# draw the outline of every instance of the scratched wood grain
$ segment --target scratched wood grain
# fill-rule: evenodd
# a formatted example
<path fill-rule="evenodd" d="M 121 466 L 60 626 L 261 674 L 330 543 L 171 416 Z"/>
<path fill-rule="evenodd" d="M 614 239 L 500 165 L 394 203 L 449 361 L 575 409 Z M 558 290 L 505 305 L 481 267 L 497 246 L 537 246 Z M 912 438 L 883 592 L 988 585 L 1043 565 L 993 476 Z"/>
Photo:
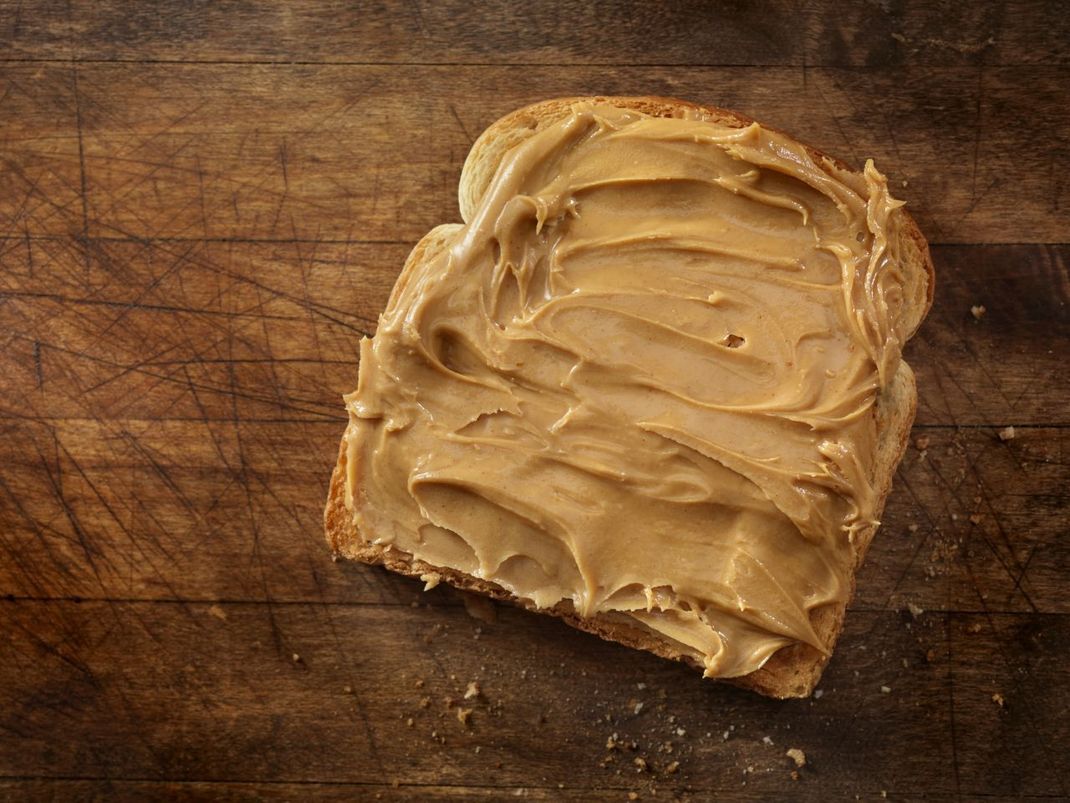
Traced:
<path fill-rule="evenodd" d="M 548 97 L 603 93 L 671 95 L 741 110 L 857 165 L 870 156 L 893 178 L 899 194 L 911 201 L 922 226 L 936 242 L 1040 242 L 1065 240 L 1070 147 L 1064 135 L 1070 123 L 1070 72 L 1061 67 L 906 67 L 896 71 L 776 68 L 749 71 L 731 68 L 522 67 L 103 64 L 78 67 L 90 234 L 133 237 L 414 241 L 435 224 L 456 219 L 456 181 L 472 139 L 505 111 Z M 1044 148 L 1021 147 L 1023 130 Z M 1013 184 L 1013 192 L 993 191 L 1005 183 Z"/>
<path fill-rule="evenodd" d="M 862 613 L 850 617 L 842 646 L 823 681 L 821 699 L 780 703 L 696 679 L 683 667 L 589 638 L 562 624 L 506 607 L 493 625 L 473 619 L 457 607 L 425 608 L 306 604 L 246 605 L 14 602 L 0 608 L 7 643 L 0 645 L 0 688 L 6 732 L 18 736 L 0 743 L 0 769 L 5 775 L 297 783 L 323 780 L 404 785 L 477 784 L 651 791 L 654 785 L 701 793 L 739 791 L 761 796 L 817 787 L 827 795 L 902 796 L 994 793 L 1067 794 L 1059 751 L 1070 735 L 1070 721 L 1042 694 L 1067 683 L 1068 665 L 1050 658 L 1070 640 L 1066 616 Z M 808 764 L 793 782 L 787 748 L 804 748 Z M 938 740 L 930 735 L 954 729 L 953 720 L 970 727 Z M 456 717 L 460 707 L 472 710 L 467 725 Z M 462 699 L 474 680 L 480 695 Z M 606 747 L 613 733 L 624 748 Z"/>
<path fill-rule="evenodd" d="M 1070 18 L 1060 4 L 1020 0 L 978 5 L 907 2 L 848 8 L 829 2 L 754 5 L 562 3 L 552 10 L 505 3 L 366 4 L 349 10 L 332 3 L 0 2 L 0 633 L 0 797 L 7 799 L 497 799 L 519 795 L 541 800 L 716 799 L 1057 799 L 1067 798 L 1070 699 L 1069 384 L 1070 229 L 1065 222 L 1070 119 Z M 456 179 L 472 138 L 504 111 L 548 96 L 597 92 L 670 94 L 741 109 L 857 164 L 873 155 L 937 244 L 938 301 L 907 353 L 920 381 L 918 424 L 819 699 L 780 704 L 700 681 L 688 670 L 573 632 L 557 622 L 504 607 L 493 623 L 471 618 L 458 594 L 330 559 L 321 539 L 321 508 L 344 417 L 339 397 L 354 386 L 358 338 L 371 331 L 409 247 L 433 224 L 456 219 Z M 468 681 L 481 682 L 468 729 L 455 716 Z M 802 747 L 810 761 L 793 781 L 787 746 Z"/>
<path fill-rule="evenodd" d="M 411 3 L 400 9 L 388 3 L 364 3 L 358 13 L 341 14 L 332 2 L 189 3 L 178 0 L 132 5 L 114 0 L 72 4 L 64 0 L 28 4 L 19 0 L 0 1 L 0 42 L 7 44 L 7 58 L 104 60 L 364 62 L 399 63 L 675 64 L 893 66 L 905 63 L 945 64 L 950 63 L 1066 63 L 1070 24 L 1059 3 L 1016 0 L 978 4 L 912 1 L 852 7 L 832 0 L 726 4 L 659 1 L 642 5 L 574 0 L 539 6 L 496 0 L 482 4 L 477 16 L 465 0 Z"/>
<path fill-rule="evenodd" d="M 85 163 L 85 204 L 57 202 L 32 180 L 45 170 L 12 172 L 12 198 L 44 198 L 43 220 L 21 208 L 8 212 L 18 234 L 82 232 L 102 237 L 189 239 L 275 239 L 412 242 L 437 223 L 456 219 L 456 183 L 472 138 L 505 111 L 546 97 L 597 93 L 674 95 L 740 109 L 859 166 L 870 155 L 887 172 L 934 242 L 1059 242 L 1067 240 L 1065 214 L 1070 164 L 1070 72 L 1061 67 L 906 67 L 896 70 L 813 68 L 690 68 L 318 65 L 106 64 L 84 66 L 0 64 L 0 81 L 13 118 L 26 106 L 37 116 L 37 86 L 64 85 L 62 102 L 49 103 L 37 137 L 24 121 L 25 156 L 59 163 L 48 173 L 64 172 L 73 190 L 80 190 L 79 159 Z"/>

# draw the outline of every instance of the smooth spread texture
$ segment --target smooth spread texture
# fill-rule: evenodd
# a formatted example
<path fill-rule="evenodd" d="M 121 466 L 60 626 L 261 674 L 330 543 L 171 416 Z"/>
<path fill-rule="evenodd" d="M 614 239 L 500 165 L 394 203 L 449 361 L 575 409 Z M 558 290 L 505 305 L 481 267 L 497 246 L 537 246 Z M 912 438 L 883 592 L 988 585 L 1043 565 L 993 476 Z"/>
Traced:
<path fill-rule="evenodd" d="M 801 642 L 826 651 L 811 625 L 810 611 L 846 599 L 857 557 L 852 541 L 862 529 L 875 526 L 872 474 L 878 434 L 873 404 L 899 366 L 903 302 L 897 248 L 898 205 L 871 163 L 860 176 L 816 163 L 800 145 L 760 127 L 728 128 L 691 116 L 656 118 L 608 106 L 577 104 L 570 115 L 539 130 L 506 155 L 474 216 L 432 260 L 414 260 L 399 279 L 374 339 L 362 341 L 358 391 L 349 396 L 347 503 L 362 538 L 401 550 L 426 563 L 484 578 L 541 607 L 560 606 L 653 632 L 721 678 L 749 674 L 783 646 Z"/>

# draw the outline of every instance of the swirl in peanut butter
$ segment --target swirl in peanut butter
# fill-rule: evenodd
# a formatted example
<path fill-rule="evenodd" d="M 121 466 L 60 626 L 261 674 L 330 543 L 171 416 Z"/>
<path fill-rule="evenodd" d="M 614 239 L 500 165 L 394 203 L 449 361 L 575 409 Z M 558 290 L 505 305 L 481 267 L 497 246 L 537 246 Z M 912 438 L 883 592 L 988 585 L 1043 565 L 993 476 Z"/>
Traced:
<path fill-rule="evenodd" d="M 506 155 L 472 219 L 432 258 L 414 260 L 399 279 L 375 337 L 362 343 L 359 388 L 347 398 L 349 412 L 347 500 L 362 538 L 410 553 L 428 564 L 484 578 L 541 607 L 569 604 L 577 613 L 652 631 L 717 677 L 741 676 L 756 670 L 779 648 L 801 642 L 826 650 L 811 624 L 811 611 L 845 599 L 856 560 L 853 535 L 874 523 L 875 398 L 899 366 L 901 296 L 894 201 L 872 164 L 860 176 L 832 170 L 786 139 L 759 127 L 728 128 L 695 117 L 655 118 L 605 105 L 576 105 L 571 114 L 537 131 Z"/>

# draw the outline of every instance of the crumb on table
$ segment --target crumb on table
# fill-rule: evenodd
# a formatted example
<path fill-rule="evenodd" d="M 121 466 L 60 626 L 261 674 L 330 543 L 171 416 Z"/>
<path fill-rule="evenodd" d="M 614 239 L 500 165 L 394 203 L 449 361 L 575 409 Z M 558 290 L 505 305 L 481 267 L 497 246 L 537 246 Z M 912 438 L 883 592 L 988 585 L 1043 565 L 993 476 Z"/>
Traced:
<path fill-rule="evenodd" d="M 786 755 L 794 761 L 797 768 L 801 768 L 807 764 L 806 756 L 803 750 L 794 747 L 786 750 Z"/>

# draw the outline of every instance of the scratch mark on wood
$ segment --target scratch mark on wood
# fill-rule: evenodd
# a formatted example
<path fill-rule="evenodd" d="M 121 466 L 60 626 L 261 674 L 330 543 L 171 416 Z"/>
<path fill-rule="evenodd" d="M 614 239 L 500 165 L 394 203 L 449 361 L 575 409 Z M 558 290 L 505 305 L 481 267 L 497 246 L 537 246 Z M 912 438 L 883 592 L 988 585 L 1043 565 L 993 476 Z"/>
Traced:
<path fill-rule="evenodd" d="M 0 473 L 0 488 L 6 496 L 11 509 L 15 510 L 34 537 L 48 561 L 49 571 L 44 571 L 37 565 L 33 551 L 13 540 L 15 530 L 14 522 L 8 522 L 8 526 L 0 528 L 0 536 L 3 540 L 7 558 L 19 567 L 21 580 L 36 593 L 45 594 L 49 584 L 54 584 L 53 593 L 62 593 L 66 582 L 70 577 L 70 569 L 66 562 L 60 559 L 53 547 L 51 536 L 55 534 L 47 532 L 47 528 L 27 509 L 21 498 Z"/>
<path fill-rule="evenodd" d="M 462 133 L 465 137 L 470 147 L 474 143 L 474 139 L 469 133 L 458 114 L 454 105 L 451 103 L 448 104 L 448 108 Z"/>
<path fill-rule="evenodd" d="M 81 548 L 82 554 L 96 581 L 101 592 L 107 587 L 100 572 L 89 535 L 85 530 L 75 511 L 64 493 L 62 477 L 62 471 L 58 457 L 60 449 L 57 432 L 53 428 L 50 433 L 52 438 L 55 456 L 55 471 L 53 472 L 49 461 L 35 441 L 34 446 L 40 458 L 54 497 L 73 531 Z"/>
<path fill-rule="evenodd" d="M 1020 564 L 996 516 L 993 516 L 997 527 L 1001 532 L 1008 546 L 1010 558 L 1005 558 L 979 527 L 972 528 L 967 534 L 967 538 L 979 537 L 985 544 L 1008 578 L 1012 583 L 1016 582 L 1014 569 L 1021 569 Z M 933 461 L 926 461 L 927 466 L 931 473 L 945 490 L 959 505 L 960 509 L 965 511 L 966 507 L 958 493 L 958 487 L 953 487 Z M 1038 610 L 1034 602 L 1021 586 L 1017 584 L 1017 589 L 1025 601 L 1034 612 Z M 961 562 L 975 589 L 979 592 L 979 584 L 965 560 Z M 952 512 L 949 508 L 945 510 L 950 518 Z M 1008 563 L 1008 559 L 1011 563 L 1018 564 L 1013 567 Z"/>
<path fill-rule="evenodd" d="M 24 226 L 24 231 L 26 254 L 28 273 L 30 278 L 34 279 L 35 266 L 32 242 L 28 226 Z"/>
<path fill-rule="evenodd" d="M 853 139 L 847 133 L 833 107 L 829 102 L 821 85 L 821 81 L 817 80 L 814 85 L 825 109 L 828 113 L 841 137 L 843 144 L 850 152 L 851 162 L 857 164 L 858 159 L 854 149 Z"/>
<path fill-rule="evenodd" d="M 41 350 L 41 344 L 39 340 L 35 338 L 33 342 L 33 354 L 36 386 L 39 391 L 43 388 L 44 380 L 42 367 Z"/>
<path fill-rule="evenodd" d="M 100 681 L 85 662 L 69 654 L 24 625 L 21 621 L 12 621 L 13 625 L 24 637 L 44 654 L 53 656 L 79 673 L 82 677 L 96 688 L 102 688 Z"/>
<path fill-rule="evenodd" d="M 81 94 L 79 90 L 78 65 L 72 60 L 71 68 L 73 92 L 75 104 L 77 139 L 80 174 L 80 190 L 82 209 L 82 221 L 81 242 L 84 258 L 85 280 L 88 285 L 91 268 L 89 248 L 89 211 L 86 163 L 84 141 L 84 131 Z"/>
<path fill-rule="evenodd" d="M 928 509 L 919 498 L 905 473 L 900 469 L 896 473 L 895 487 L 905 489 L 924 516 L 929 528 L 924 537 L 920 538 L 907 564 L 896 580 L 885 602 L 885 608 L 890 607 L 892 601 L 896 596 L 900 588 L 914 566 L 921 551 L 930 542 L 932 535 L 936 530 L 935 524 Z"/>

